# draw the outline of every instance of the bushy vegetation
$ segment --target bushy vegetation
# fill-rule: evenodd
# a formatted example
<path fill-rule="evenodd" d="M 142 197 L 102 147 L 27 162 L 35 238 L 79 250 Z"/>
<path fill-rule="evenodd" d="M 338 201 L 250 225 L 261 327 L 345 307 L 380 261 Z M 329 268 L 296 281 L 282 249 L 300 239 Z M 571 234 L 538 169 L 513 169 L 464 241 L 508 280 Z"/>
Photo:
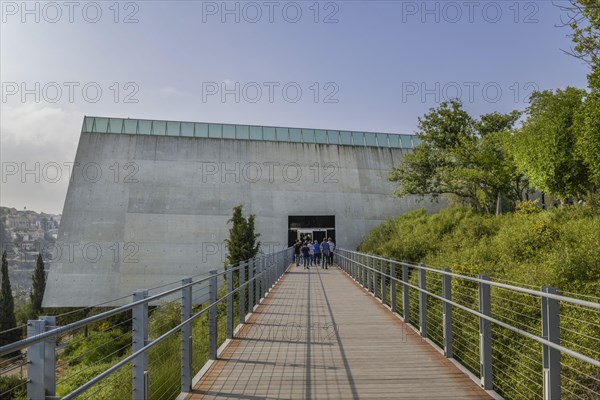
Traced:
<path fill-rule="evenodd" d="M 587 207 L 566 207 L 543 211 L 527 202 L 516 213 L 494 216 L 478 213 L 468 208 L 450 208 L 433 215 L 427 215 L 424 210 L 416 210 L 384 223 L 370 232 L 358 249 L 401 259 L 448 267 L 458 272 L 487 274 L 493 277 L 539 286 L 546 285 L 558 287 L 566 291 L 593 294 L 600 294 L 600 214 Z"/>
<path fill-rule="evenodd" d="M 60 351 L 57 372 L 57 396 L 63 396 L 105 371 L 127 356 L 131 354 L 131 335 L 130 312 L 92 325 L 87 331 L 81 331 L 64 341 L 64 350 Z M 149 350 L 148 373 L 150 399 L 175 399 L 180 392 L 181 366 L 181 333 L 176 333 Z M 98 398 L 118 400 L 131 397 L 132 389 L 132 369 L 131 362 L 89 390 L 83 395 Z M 149 319 L 149 339 L 154 340 L 181 323 L 181 306 L 176 302 L 169 302 L 151 308 Z M 208 360 L 208 316 L 206 312 L 192 323 L 192 374 L 196 374 Z M 217 307 L 218 320 L 217 335 L 217 344 L 221 345 L 226 340 L 226 302 L 221 302 Z M 195 306 L 193 313 L 201 312 L 204 306 Z M 226 289 L 222 288 L 219 293 L 219 297 L 226 295 Z M 237 300 L 233 309 L 238 310 Z"/>
<path fill-rule="evenodd" d="M 409 212 L 372 230 L 360 245 L 359 250 L 413 262 L 423 262 L 432 267 L 447 267 L 456 273 L 470 276 L 485 274 L 498 281 L 509 282 L 537 290 L 544 286 L 551 286 L 569 294 L 578 293 L 588 300 L 600 293 L 600 214 L 590 206 L 557 208 L 550 211 L 543 211 L 529 201 L 519 205 L 515 213 L 498 216 L 479 213 L 470 208 L 450 208 L 429 216 L 422 210 Z M 498 326 L 493 327 L 495 389 L 507 398 L 536 398 L 542 391 L 541 346 L 534 341 Z M 600 313 L 562 303 L 561 308 L 561 343 L 592 358 L 599 358 L 597 347 L 600 338 Z M 541 336 L 541 306 L 539 298 L 498 288 L 492 288 L 492 316 L 535 335 Z M 464 311 L 455 308 L 453 325 L 455 357 L 477 375 L 479 371 L 479 353 L 478 319 Z M 592 398 L 599 392 L 600 372 L 589 365 L 563 355 L 563 398 Z M 477 283 L 453 279 L 453 300 L 474 310 L 478 309 Z M 430 338 L 442 345 L 441 302 L 430 297 L 428 304 L 430 311 Z M 441 296 L 441 281 L 437 274 L 427 273 L 427 289 Z M 418 327 L 418 302 L 416 289 L 409 289 L 411 300 L 411 320 Z M 410 280 L 417 285 L 417 274 L 411 274 Z"/>
<path fill-rule="evenodd" d="M 27 379 L 16 376 L 12 376 L 8 375 L 6 376 L 0 376 L 0 394 L 2 394 L 1 398 L 4 400 L 26 400 L 26 385 Z"/>

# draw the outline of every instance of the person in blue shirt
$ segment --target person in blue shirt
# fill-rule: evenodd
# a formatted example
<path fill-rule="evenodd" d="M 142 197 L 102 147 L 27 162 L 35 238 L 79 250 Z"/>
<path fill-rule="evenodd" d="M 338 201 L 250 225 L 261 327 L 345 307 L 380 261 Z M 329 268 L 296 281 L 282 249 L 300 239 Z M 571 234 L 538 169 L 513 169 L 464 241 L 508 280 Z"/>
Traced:
<path fill-rule="evenodd" d="M 321 253 L 320 246 L 318 242 L 318 240 L 314 240 L 314 264 L 318 266 L 321 264 Z"/>
<path fill-rule="evenodd" d="M 303 257 L 303 264 L 305 269 L 309 269 L 310 257 L 309 251 L 308 242 L 304 242 L 304 244 L 301 248 L 301 252 Z"/>
<path fill-rule="evenodd" d="M 321 251 L 323 259 L 322 270 L 323 268 L 328 269 L 328 265 L 330 250 L 329 245 L 326 240 L 325 238 L 324 238 L 321 244 Z"/>

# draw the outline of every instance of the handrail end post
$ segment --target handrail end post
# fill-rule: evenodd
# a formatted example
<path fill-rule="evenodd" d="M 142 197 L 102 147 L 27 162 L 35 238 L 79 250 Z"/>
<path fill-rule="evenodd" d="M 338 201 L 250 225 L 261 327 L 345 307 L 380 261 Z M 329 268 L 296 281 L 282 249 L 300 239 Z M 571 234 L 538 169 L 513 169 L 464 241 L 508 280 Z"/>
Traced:
<path fill-rule="evenodd" d="M 146 345 L 148 338 L 148 303 L 144 302 L 136 305 L 132 309 L 132 351 L 135 352 L 142 349 Z M 148 377 L 148 352 L 145 352 L 132 361 L 132 398 L 139 399 L 148 399 L 148 387 L 147 383 Z M 142 289 L 133 292 L 133 301 L 136 302 L 144 299 L 148 297 L 148 289 Z"/>
<path fill-rule="evenodd" d="M 549 400 L 561 397 L 561 354 L 559 350 L 550 347 L 546 345 L 542 345 L 543 365 L 543 396 L 544 400 Z M 556 344 L 560 344 L 560 304 L 559 300 L 543 296 L 542 299 L 542 337 L 547 340 Z M 557 290 L 553 287 L 543 286 L 542 292 L 550 294 L 557 294 Z"/>
<path fill-rule="evenodd" d="M 216 360 L 217 356 L 217 305 L 215 304 L 217 300 L 217 270 L 209 271 L 210 275 L 209 286 L 209 302 L 210 310 L 208 311 L 209 319 L 209 360 Z"/>
<path fill-rule="evenodd" d="M 444 349 L 444 355 L 448 358 L 453 358 L 453 348 L 452 325 L 452 305 L 448 302 L 452 302 L 452 276 L 448 274 L 451 270 L 448 268 L 444 268 L 443 271 L 448 273 L 442 275 L 442 289 L 444 301 L 443 304 L 443 327 Z"/>
<path fill-rule="evenodd" d="M 480 371 L 481 387 L 486 390 L 492 390 L 493 386 L 492 379 L 493 379 L 492 370 L 492 330 L 491 321 L 481 317 L 479 319 L 480 353 Z M 487 283 L 479 282 L 479 312 L 484 315 L 490 317 L 491 315 L 491 298 L 490 285 Z M 485 281 L 489 281 L 491 279 L 486 275 L 480 274 L 478 278 Z"/>
<path fill-rule="evenodd" d="M 181 392 L 187 393 L 191 391 L 192 381 L 192 324 L 188 323 L 182 327 L 181 332 Z M 190 277 L 182 279 L 181 314 L 181 321 L 182 323 L 192 317 L 192 286 L 182 287 L 192 283 L 192 278 Z"/>

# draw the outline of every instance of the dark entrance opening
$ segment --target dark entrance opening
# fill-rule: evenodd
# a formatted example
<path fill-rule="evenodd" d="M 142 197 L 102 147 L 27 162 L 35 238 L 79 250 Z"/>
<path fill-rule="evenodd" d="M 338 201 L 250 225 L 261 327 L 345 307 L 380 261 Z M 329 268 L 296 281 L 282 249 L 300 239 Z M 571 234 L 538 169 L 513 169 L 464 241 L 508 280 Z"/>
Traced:
<path fill-rule="evenodd" d="M 297 239 L 304 239 L 309 238 L 312 240 L 317 240 L 320 242 L 325 238 L 331 237 L 335 242 L 335 216 L 288 216 L 288 246 L 292 246 Z"/>

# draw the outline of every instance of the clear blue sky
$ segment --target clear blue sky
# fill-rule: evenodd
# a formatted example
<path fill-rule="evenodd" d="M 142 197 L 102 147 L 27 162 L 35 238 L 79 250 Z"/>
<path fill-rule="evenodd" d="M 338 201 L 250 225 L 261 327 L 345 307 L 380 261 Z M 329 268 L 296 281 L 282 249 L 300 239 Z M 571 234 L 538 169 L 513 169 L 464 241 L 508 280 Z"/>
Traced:
<path fill-rule="evenodd" d="M 226 2 L 231 14 L 224 13 L 223 2 L 178 1 L 152 1 L 120 3 L 117 11 L 112 2 L 80 3 L 70 11 L 65 5 L 56 10 L 35 2 L 27 3 L 31 14 L 22 9 L 21 2 L 2 2 L 1 53 L 1 152 L 3 167 L 1 205 L 61 213 L 68 181 L 65 176 L 57 182 L 49 182 L 41 171 L 39 184 L 33 175 L 6 175 L 7 162 L 33 169 L 55 162 L 61 165 L 74 159 L 83 114 L 92 115 L 308 127 L 405 133 L 414 133 L 418 118 L 442 99 L 460 94 L 468 110 L 475 116 L 494 111 L 506 112 L 525 108 L 532 88 L 553 89 L 568 86 L 586 87 L 587 66 L 560 51 L 570 47 L 569 28 L 560 28 L 561 12 L 552 2 L 370 1 Z M 233 91 L 221 99 L 222 84 Z M 23 97 L 23 87 L 33 91 Z M 258 99 L 257 86 L 263 93 Z"/>

